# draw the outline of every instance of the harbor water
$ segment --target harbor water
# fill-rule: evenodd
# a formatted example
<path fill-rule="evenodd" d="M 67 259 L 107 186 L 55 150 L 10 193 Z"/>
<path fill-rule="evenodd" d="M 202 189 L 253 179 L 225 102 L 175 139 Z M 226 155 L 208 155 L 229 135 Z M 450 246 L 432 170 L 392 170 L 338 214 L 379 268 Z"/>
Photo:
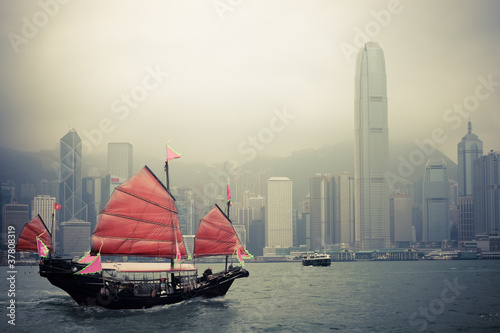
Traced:
<path fill-rule="evenodd" d="M 96 307 L 80 307 L 65 293 L 38 275 L 38 266 L 17 266 L 15 273 L 8 273 L 8 267 L 1 265 L 3 291 L 0 298 L 3 315 L 0 332 L 161 332 L 424 332 L 500 332 L 500 260 L 465 261 L 333 262 L 331 267 L 302 267 L 300 262 L 280 263 L 248 263 L 244 266 L 250 273 L 250 277 L 236 280 L 226 296 L 213 299 L 193 299 L 177 304 L 138 310 L 112 310 Z M 214 272 L 223 268 L 221 264 L 196 264 L 200 272 L 210 266 Z M 14 295 L 9 292 L 14 284 Z M 16 306 L 12 312 L 12 302 Z"/>

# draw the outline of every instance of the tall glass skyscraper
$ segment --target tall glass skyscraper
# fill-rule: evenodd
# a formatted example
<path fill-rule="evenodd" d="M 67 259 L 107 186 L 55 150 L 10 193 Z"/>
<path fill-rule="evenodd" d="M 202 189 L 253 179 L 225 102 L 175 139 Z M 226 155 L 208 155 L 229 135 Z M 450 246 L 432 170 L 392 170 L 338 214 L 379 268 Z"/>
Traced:
<path fill-rule="evenodd" d="M 478 136 L 472 133 L 472 129 L 471 122 L 468 122 L 468 132 L 457 145 L 458 159 L 458 193 L 459 191 L 458 208 L 459 213 L 458 222 L 458 240 L 463 241 L 470 240 L 475 236 L 474 221 L 474 200 L 473 165 L 474 161 L 482 156 L 483 152 L 483 143 L 478 137 Z"/>
<path fill-rule="evenodd" d="M 430 242 L 436 241 L 437 242 L 450 239 L 450 222 L 449 185 L 447 169 L 444 159 L 437 161 L 429 161 L 426 166 L 424 179 L 423 196 L 423 241 Z"/>
<path fill-rule="evenodd" d="M 474 161 L 473 165 L 474 187 L 474 222 L 476 234 L 483 234 L 496 235 L 500 234 L 500 152 L 490 151 L 487 155 L 482 156 Z"/>
<path fill-rule="evenodd" d="M 483 154 L 483 142 L 478 137 L 478 136 L 472 133 L 472 129 L 471 122 L 468 122 L 468 133 L 463 137 L 461 142 L 457 145 L 458 155 L 458 176 L 459 196 L 472 196 L 474 187 L 472 174 L 473 170 L 473 160 L 480 158 Z"/>
<path fill-rule="evenodd" d="M 60 221 L 80 220 L 87 221 L 87 207 L 82 198 L 82 142 L 75 129 L 71 129 L 64 137 L 60 139 L 60 189 L 58 203 L 62 205 Z"/>
<path fill-rule="evenodd" d="M 384 54 L 378 43 L 368 42 L 358 54 L 355 81 L 355 192 L 355 232 L 356 248 L 363 250 L 390 248 L 390 223 L 389 190 L 387 182 L 384 176 L 388 168 L 388 107 L 386 81 L 385 61 Z"/>

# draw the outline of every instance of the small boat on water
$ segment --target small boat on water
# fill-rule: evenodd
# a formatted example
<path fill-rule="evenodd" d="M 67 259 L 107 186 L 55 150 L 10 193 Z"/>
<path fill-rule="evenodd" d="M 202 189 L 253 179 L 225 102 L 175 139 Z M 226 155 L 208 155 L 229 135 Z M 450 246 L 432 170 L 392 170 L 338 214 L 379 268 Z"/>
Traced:
<path fill-rule="evenodd" d="M 330 266 L 331 264 L 331 256 L 325 253 L 318 253 L 314 252 L 316 253 L 307 253 L 302 256 L 302 265 L 305 266 Z"/>
<path fill-rule="evenodd" d="M 190 263 L 181 263 L 182 258 L 188 258 L 180 228 L 174 197 L 146 165 L 136 174 L 116 188 L 100 215 L 91 238 L 91 250 L 81 260 L 64 259 L 53 255 L 54 250 L 51 235 L 40 216 L 25 225 L 20 235 L 17 246 L 18 251 L 38 252 L 40 256 L 40 276 L 47 278 L 51 284 L 64 290 L 80 305 L 99 306 L 114 309 L 136 309 L 175 303 L 196 297 L 210 298 L 225 295 L 235 279 L 249 277 L 249 272 L 241 267 L 227 267 L 227 256 L 238 255 L 239 260 L 247 254 L 230 220 L 218 206 L 214 205 L 201 221 L 195 239 L 193 257 L 198 258 L 210 256 L 226 256 L 226 269 L 216 273 L 207 268 L 200 277 L 195 266 Z M 157 258 L 155 262 L 101 262 L 101 255 Z"/>

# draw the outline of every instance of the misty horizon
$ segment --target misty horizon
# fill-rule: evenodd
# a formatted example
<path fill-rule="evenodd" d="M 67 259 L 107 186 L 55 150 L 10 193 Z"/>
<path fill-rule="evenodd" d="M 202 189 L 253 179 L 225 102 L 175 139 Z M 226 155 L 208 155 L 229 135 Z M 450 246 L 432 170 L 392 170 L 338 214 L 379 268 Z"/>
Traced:
<path fill-rule="evenodd" d="M 492 1 L 469 2 L 443 1 L 433 4 L 407 1 L 339 2 L 243 2 L 230 7 L 218 7 L 216 2 L 129 2 L 53 2 L 42 5 L 37 2 L 1 3 L 3 44 L 0 52 L 3 75 L 1 80 L 0 147 L 24 151 L 54 150 L 63 134 L 75 127 L 90 153 L 106 153 L 108 142 L 128 142 L 145 155 L 163 157 L 166 141 L 182 153 L 184 162 L 219 163 L 230 160 L 247 161 L 257 156 L 290 156 L 293 152 L 354 140 L 354 96 L 355 56 L 365 42 L 376 40 L 384 50 L 386 61 L 390 142 L 409 142 L 431 140 L 436 130 L 441 131 L 437 148 L 456 162 L 456 145 L 467 131 L 467 121 L 471 120 L 473 130 L 484 142 L 485 152 L 498 149 L 499 135 L 500 75 L 498 64 L 500 49 L 497 40 L 499 3 Z"/>

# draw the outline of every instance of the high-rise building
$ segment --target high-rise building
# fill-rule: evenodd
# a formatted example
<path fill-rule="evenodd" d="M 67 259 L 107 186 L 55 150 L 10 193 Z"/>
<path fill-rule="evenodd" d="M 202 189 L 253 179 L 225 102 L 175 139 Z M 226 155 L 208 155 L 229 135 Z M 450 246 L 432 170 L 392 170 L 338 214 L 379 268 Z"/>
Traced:
<path fill-rule="evenodd" d="M 27 204 L 10 203 L 2 206 L 2 241 L 1 248 L 6 249 L 8 244 L 8 235 L 9 227 L 13 227 L 15 232 L 15 239 L 17 239 L 23 228 L 25 224 L 29 222 L 29 208 Z"/>
<path fill-rule="evenodd" d="M 333 197 L 334 181 L 333 177 L 329 174 L 323 175 L 317 174 L 310 179 L 310 228 L 311 246 L 310 250 L 321 250 L 325 249 L 326 245 L 331 245 L 334 241 L 334 221 L 335 217 L 334 212 L 334 201 Z"/>
<path fill-rule="evenodd" d="M 286 177 L 272 177 L 268 179 L 268 189 L 266 213 L 265 230 L 266 247 L 293 247 L 292 193 L 292 181 Z"/>
<path fill-rule="evenodd" d="M 60 244 L 62 248 L 59 252 L 63 253 L 65 255 L 69 255 L 75 257 L 81 257 L 85 252 L 89 250 L 90 246 L 91 225 L 90 222 L 82 221 L 75 221 L 62 222 L 60 226 L 60 230 L 61 236 Z"/>
<path fill-rule="evenodd" d="M 500 232 L 500 152 L 491 151 L 486 155 L 475 160 L 473 164 L 474 186 L 474 225 L 476 234 L 498 235 Z"/>
<path fill-rule="evenodd" d="M 423 241 L 430 242 L 439 242 L 450 239 L 450 221 L 449 214 L 450 210 L 449 197 L 450 192 L 449 187 L 447 168 L 443 159 L 428 162 L 426 166 L 424 178 L 423 197 Z"/>
<path fill-rule="evenodd" d="M 82 142 L 75 129 L 71 129 L 60 141 L 60 186 L 58 203 L 62 205 L 60 221 L 81 220 L 87 221 L 87 208 L 82 198 Z"/>
<path fill-rule="evenodd" d="M 413 228 L 412 227 L 412 212 L 413 200 L 411 195 L 407 194 L 396 193 L 396 194 L 391 195 L 390 199 L 391 233 L 391 243 L 396 244 L 399 242 L 404 242 L 408 244 L 412 241 Z"/>
<path fill-rule="evenodd" d="M 108 143 L 108 171 L 112 176 L 126 179 L 130 178 L 133 174 L 133 147 L 130 143 L 124 142 L 117 143 Z"/>
<path fill-rule="evenodd" d="M 355 219 L 355 206 L 354 201 L 355 197 L 354 192 L 354 177 L 349 173 L 343 173 L 335 176 L 334 205 L 335 218 L 334 227 L 334 243 L 338 243 L 347 248 L 354 245 L 354 239 L 355 231 L 354 227 Z"/>
<path fill-rule="evenodd" d="M 458 155 L 458 176 L 459 196 L 472 196 L 474 187 L 473 179 L 472 175 L 473 171 L 473 161 L 483 156 L 483 142 L 478 137 L 478 136 L 472 133 L 472 129 L 471 122 L 468 122 L 468 132 L 457 145 Z"/>
<path fill-rule="evenodd" d="M 31 217 L 32 219 L 39 215 L 47 227 L 50 233 L 54 233 L 54 228 L 55 228 L 54 224 L 56 220 L 56 211 L 54 207 L 56 198 L 49 195 L 40 195 L 33 198 L 32 211 Z"/>
<path fill-rule="evenodd" d="M 472 129 L 471 122 L 468 122 L 468 132 L 457 145 L 458 157 L 458 193 L 459 197 L 458 202 L 458 223 L 457 227 L 458 231 L 458 240 L 462 241 L 471 240 L 474 236 L 474 198 L 473 193 L 474 189 L 473 166 L 474 161 L 483 155 L 483 143 L 476 135 L 472 133 Z"/>
<path fill-rule="evenodd" d="M 355 81 L 355 173 L 354 177 L 355 185 L 355 227 L 356 247 L 362 250 L 390 248 L 389 188 L 385 176 L 388 169 L 388 108 L 385 63 L 384 54 L 378 43 L 368 41 L 358 54 Z"/>

